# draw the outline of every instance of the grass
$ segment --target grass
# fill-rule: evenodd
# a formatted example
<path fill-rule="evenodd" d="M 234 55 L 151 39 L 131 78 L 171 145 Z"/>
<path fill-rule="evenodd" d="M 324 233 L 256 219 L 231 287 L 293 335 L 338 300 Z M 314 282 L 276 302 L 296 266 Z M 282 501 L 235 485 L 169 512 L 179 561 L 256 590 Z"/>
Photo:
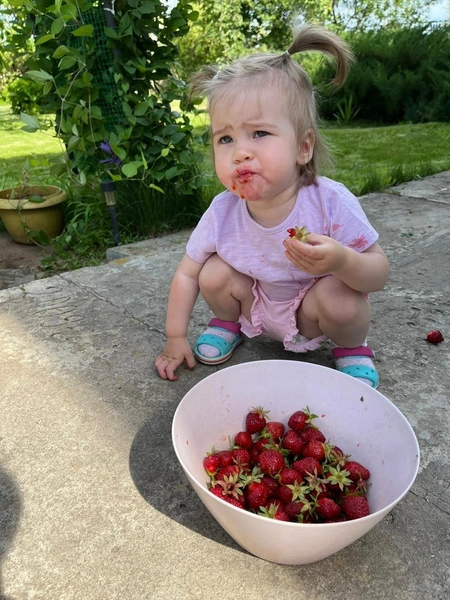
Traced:
<path fill-rule="evenodd" d="M 49 167 L 48 160 L 63 153 L 59 141 L 48 133 L 37 132 L 32 134 L 22 131 L 20 127 L 24 125 L 18 116 L 11 113 L 9 105 L 0 105 L 0 160 L 1 164 L 0 179 L 0 188 L 4 189 L 16 185 L 21 182 L 23 165 L 28 157 L 32 166 L 32 173 L 30 173 L 30 183 L 49 183 L 48 178 Z"/>
<path fill-rule="evenodd" d="M 357 196 L 373 191 L 380 191 L 395 184 L 420 178 L 450 169 L 450 123 L 428 123 L 377 127 L 340 127 L 327 124 L 320 132 L 333 151 L 335 166 L 322 173 L 343 183 Z M 2 167 L 0 173 L 0 190 L 19 183 L 25 159 L 31 159 L 30 183 L 56 183 L 49 178 L 49 161 L 62 153 L 59 141 L 47 133 L 27 133 L 21 130 L 23 124 L 18 116 L 11 113 L 9 106 L 0 104 L 0 160 Z M 215 194 L 224 189 L 214 177 L 212 183 L 204 192 L 206 206 Z M 206 116 L 196 116 L 192 123 L 200 130 L 204 129 Z M 212 171 L 209 149 L 205 148 L 206 170 Z"/>

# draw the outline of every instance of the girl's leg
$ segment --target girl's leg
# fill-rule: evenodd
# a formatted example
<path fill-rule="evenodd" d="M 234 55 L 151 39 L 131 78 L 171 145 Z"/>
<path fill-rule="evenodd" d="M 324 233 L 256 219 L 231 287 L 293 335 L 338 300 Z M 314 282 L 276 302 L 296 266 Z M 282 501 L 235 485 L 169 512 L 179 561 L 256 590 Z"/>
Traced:
<path fill-rule="evenodd" d="M 253 280 L 249 277 L 236 271 L 221 259 L 218 255 L 214 254 L 206 262 L 199 275 L 199 284 L 201 293 L 216 318 L 221 320 L 220 326 L 213 324 L 204 332 L 199 341 L 207 336 L 213 336 L 221 338 L 229 344 L 236 342 L 241 333 L 236 333 L 236 323 L 242 313 L 250 320 L 250 313 L 254 298 L 252 292 Z M 221 356 L 222 352 L 218 347 L 207 343 L 199 343 L 196 354 L 198 358 L 214 359 Z"/>
<path fill-rule="evenodd" d="M 297 325 L 300 333 L 306 337 L 311 338 L 324 334 L 331 339 L 334 344 L 344 347 L 356 347 L 364 344 L 370 325 L 370 304 L 363 294 L 352 289 L 333 276 L 327 276 L 318 280 L 307 293 L 297 313 Z"/>
<path fill-rule="evenodd" d="M 363 348 L 370 325 L 370 305 L 364 294 L 351 289 L 332 275 L 319 280 L 306 295 L 297 313 L 297 320 L 299 332 L 306 337 L 316 337 L 324 333 L 339 350 L 333 349 L 336 368 L 360 379 L 376 388 L 378 384 L 378 375 L 372 361 L 373 353 L 369 348 Z"/>

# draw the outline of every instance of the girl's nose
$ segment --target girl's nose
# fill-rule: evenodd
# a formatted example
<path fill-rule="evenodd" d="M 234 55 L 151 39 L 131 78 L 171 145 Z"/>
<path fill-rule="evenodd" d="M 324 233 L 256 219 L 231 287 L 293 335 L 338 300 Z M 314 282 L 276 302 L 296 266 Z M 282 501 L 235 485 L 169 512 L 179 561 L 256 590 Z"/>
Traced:
<path fill-rule="evenodd" d="M 248 144 L 248 143 L 236 141 L 235 143 L 233 157 L 234 162 L 238 162 L 237 163 L 253 159 L 253 153 L 251 149 Z"/>

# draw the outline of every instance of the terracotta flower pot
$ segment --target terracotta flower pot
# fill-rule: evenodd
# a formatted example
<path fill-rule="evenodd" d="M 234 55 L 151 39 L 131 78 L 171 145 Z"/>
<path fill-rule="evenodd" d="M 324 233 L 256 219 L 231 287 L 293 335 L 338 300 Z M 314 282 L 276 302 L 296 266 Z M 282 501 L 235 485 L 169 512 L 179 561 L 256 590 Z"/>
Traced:
<path fill-rule="evenodd" d="M 59 235 L 63 229 L 62 208 L 61 203 L 67 199 L 67 193 L 58 187 L 52 186 L 28 186 L 26 197 L 21 198 L 21 188 L 11 188 L 0 191 L 0 216 L 7 231 L 15 242 L 23 244 L 31 244 L 34 242 L 27 236 L 27 231 L 43 231 L 50 239 Z M 41 196 L 44 200 L 40 202 L 29 201 L 30 196 Z"/>

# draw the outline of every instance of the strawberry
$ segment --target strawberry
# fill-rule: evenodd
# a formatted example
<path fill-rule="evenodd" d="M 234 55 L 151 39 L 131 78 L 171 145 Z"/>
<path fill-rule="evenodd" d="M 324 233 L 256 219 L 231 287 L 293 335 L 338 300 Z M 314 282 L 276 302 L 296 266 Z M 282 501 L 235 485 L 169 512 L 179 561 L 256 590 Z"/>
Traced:
<path fill-rule="evenodd" d="M 303 479 L 308 473 L 311 474 L 316 473 L 317 475 L 321 475 L 323 471 L 321 463 L 317 459 L 310 457 L 306 457 L 297 460 L 292 463 L 292 468 L 296 470 L 300 475 Z"/>
<path fill-rule="evenodd" d="M 219 469 L 216 474 L 216 480 L 218 481 L 222 480 L 226 477 L 232 476 L 235 475 L 239 475 L 240 471 L 240 467 L 238 465 L 234 464 L 233 464 Z"/>
<path fill-rule="evenodd" d="M 234 463 L 243 468 L 249 467 L 251 462 L 250 455 L 249 451 L 244 448 L 236 448 L 231 451 Z"/>
<path fill-rule="evenodd" d="M 264 430 L 263 431 L 264 436 L 266 433 L 271 436 L 273 441 L 278 442 L 282 437 L 285 431 L 285 427 L 283 423 L 274 421 L 268 421 Z"/>
<path fill-rule="evenodd" d="M 287 232 L 290 238 L 294 238 L 304 243 L 306 243 L 309 233 L 306 228 L 306 226 L 302 226 L 300 229 L 297 225 L 295 228 L 288 228 Z"/>
<path fill-rule="evenodd" d="M 304 430 L 307 426 L 311 424 L 312 420 L 317 417 L 317 415 L 312 414 L 307 406 L 306 410 L 297 411 L 291 415 L 288 421 L 288 427 L 296 431 L 300 431 Z"/>
<path fill-rule="evenodd" d="M 293 501 L 288 503 L 287 503 L 285 507 L 285 510 L 288 515 L 290 520 L 293 521 L 297 521 L 297 517 L 301 513 L 304 506 L 304 503 L 299 501 Z"/>
<path fill-rule="evenodd" d="M 347 517 L 352 520 L 364 517 L 370 514 L 369 507 L 367 499 L 363 496 L 349 495 L 343 499 L 342 504 L 342 510 Z"/>
<path fill-rule="evenodd" d="M 302 454 L 305 458 L 308 457 L 314 458 L 320 462 L 324 461 L 325 457 L 325 452 L 323 443 L 317 440 L 313 440 L 306 443 L 302 450 Z"/>
<path fill-rule="evenodd" d="M 272 477 L 268 475 L 267 475 L 262 478 L 261 482 L 266 486 L 269 491 L 269 495 L 275 495 L 276 491 L 279 486 L 277 480 Z"/>
<path fill-rule="evenodd" d="M 428 334 L 425 340 L 432 344 L 436 345 L 444 341 L 443 333 L 439 330 L 433 330 L 428 333 Z"/>
<path fill-rule="evenodd" d="M 269 496 L 269 490 L 267 486 L 262 483 L 254 482 L 249 484 L 246 488 L 246 496 L 248 507 L 254 510 L 258 510 L 261 507 L 265 505 Z"/>
<path fill-rule="evenodd" d="M 355 461 L 348 461 L 345 465 L 345 470 L 349 473 L 348 477 L 353 481 L 358 481 L 359 479 L 368 480 L 370 477 L 370 471 L 359 463 Z"/>
<path fill-rule="evenodd" d="M 287 485 L 291 485 L 301 480 L 299 473 L 294 468 L 286 467 L 281 470 L 279 474 L 279 478 L 280 484 Z"/>
<path fill-rule="evenodd" d="M 277 488 L 276 493 L 276 497 L 280 499 L 285 505 L 293 500 L 293 492 L 291 488 L 290 490 L 290 486 L 282 485 Z"/>
<path fill-rule="evenodd" d="M 217 452 L 216 455 L 219 458 L 220 462 L 220 467 L 225 467 L 230 465 L 233 463 L 233 459 L 232 455 L 231 450 L 223 450 Z"/>
<path fill-rule="evenodd" d="M 242 431 L 237 433 L 234 439 L 234 444 L 239 447 L 244 448 L 248 450 L 252 447 L 253 443 L 252 435 L 248 432 L 246 431 Z"/>
<path fill-rule="evenodd" d="M 204 458 L 203 462 L 203 466 L 205 470 L 210 477 L 214 475 L 216 473 L 220 466 L 220 458 L 216 455 L 218 454 L 209 454 Z"/>
<path fill-rule="evenodd" d="M 320 442 L 325 443 L 326 439 L 322 432 L 317 428 L 313 426 L 309 426 L 301 432 L 301 435 L 305 443 L 306 442 L 316 440 Z"/>
<path fill-rule="evenodd" d="M 349 477 L 349 471 L 343 470 L 339 467 L 337 468 L 329 466 L 326 474 L 327 476 L 326 483 L 327 481 L 327 487 L 330 491 L 334 493 L 339 491 L 343 491 L 345 487 L 351 485 L 353 481 Z"/>
<path fill-rule="evenodd" d="M 282 441 L 282 447 L 287 450 L 294 456 L 300 454 L 304 444 L 303 438 L 299 432 L 292 429 L 289 429 L 285 434 Z"/>
<path fill-rule="evenodd" d="M 271 498 L 270 497 L 265 506 L 260 510 L 259 515 L 263 516 L 277 520 L 285 521 L 289 521 L 289 517 L 285 510 L 283 503 L 279 500 Z"/>
<path fill-rule="evenodd" d="M 210 490 L 214 495 L 220 498 L 230 504 L 238 508 L 244 509 L 244 504 L 232 496 L 226 495 L 221 487 L 222 486 L 215 486 L 210 489 Z"/>
<path fill-rule="evenodd" d="M 259 465 L 263 473 L 269 475 L 273 476 L 280 472 L 285 466 L 285 461 L 283 455 L 278 451 L 269 449 L 261 452 L 259 456 Z"/>
<path fill-rule="evenodd" d="M 267 424 L 266 417 L 270 411 L 264 411 L 262 407 L 253 408 L 247 415 L 245 423 L 246 425 L 246 431 L 252 434 L 260 432 Z"/>
<path fill-rule="evenodd" d="M 254 442 L 254 446 L 257 451 L 260 452 L 267 449 L 274 449 L 273 447 L 274 445 L 270 438 L 266 437 L 261 437 Z"/>
<path fill-rule="evenodd" d="M 339 505 L 332 499 L 327 497 L 322 497 L 317 500 L 317 505 L 316 510 L 319 515 L 326 520 L 335 519 L 339 517 L 341 513 L 341 509 Z"/>

